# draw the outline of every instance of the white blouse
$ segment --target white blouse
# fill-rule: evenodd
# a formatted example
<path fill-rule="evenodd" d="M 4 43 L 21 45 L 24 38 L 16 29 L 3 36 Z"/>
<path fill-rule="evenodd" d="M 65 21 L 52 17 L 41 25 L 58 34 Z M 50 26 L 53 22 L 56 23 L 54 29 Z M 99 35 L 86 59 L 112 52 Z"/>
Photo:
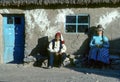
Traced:
<path fill-rule="evenodd" d="M 51 52 L 59 52 L 60 46 L 60 41 L 55 41 L 54 44 L 55 42 L 54 46 L 54 50 L 53 47 L 53 42 L 51 41 L 49 45 L 48 50 Z M 61 53 L 66 52 L 66 48 L 65 44 L 62 44 L 62 46 Z"/>

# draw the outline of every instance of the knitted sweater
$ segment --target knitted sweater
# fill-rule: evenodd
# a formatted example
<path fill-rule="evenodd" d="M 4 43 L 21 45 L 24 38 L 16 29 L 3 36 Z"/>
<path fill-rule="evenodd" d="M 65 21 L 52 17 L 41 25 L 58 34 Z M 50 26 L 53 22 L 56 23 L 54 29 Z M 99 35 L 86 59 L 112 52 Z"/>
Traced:
<path fill-rule="evenodd" d="M 107 37 L 105 36 L 93 36 L 90 43 L 90 47 L 95 47 L 97 45 L 102 45 L 104 47 L 109 47 L 109 42 Z"/>

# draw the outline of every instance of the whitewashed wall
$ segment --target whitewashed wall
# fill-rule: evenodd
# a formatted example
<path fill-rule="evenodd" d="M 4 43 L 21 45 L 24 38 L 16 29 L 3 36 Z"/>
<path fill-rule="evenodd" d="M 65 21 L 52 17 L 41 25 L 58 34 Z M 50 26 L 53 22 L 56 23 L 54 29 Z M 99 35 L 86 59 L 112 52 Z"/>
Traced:
<path fill-rule="evenodd" d="M 120 8 L 93 8 L 95 9 L 89 8 L 81 8 L 73 9 L 75 8 L 71 8 L 67 9 L 54 9 L 56 10 L 48 9 L 40 9 L 28 10 L 23 13 L 25 13 L 26 25 L 26 53 L 29 53 L 34 46 L 35 48 L 38 38 L 39 38 L 43 36 L 48 36 L 50 41 L 52 39 L 57 31 L 61 31 L 63 34 L 67 48 L 67 52 L 71 54 L 75 52 L 81 50 L 79 49 L 83 50 L 79 52 L 83 53 L 85 48 L 81 49 L 81 46 L 87 38 L 88 37 L 87 35 L 82 33 L 78 34 L 68 34 L 64 32 L 65 16 L 68 15 L 72 15 L 77 14 L 86 13 L 90 14 L 90 26 L 97 26 L 97 24 L 102 24 L 105 29 L 105 34 L 110 40 L 114 42 L 118 42 L 119 43 L 118 41 L 113 41 L 118 39 L 120 39 L 120 33 L 118 29 L 120 29 L 119 21 L 120 19 Z M 110 48 L 114 48 L 116 47 L 112 47 Z M 116 49 L 111 49 L 114 50 Z"/>
<path fill-rule="evenodd" d="M 83 33 L 77 34 L 68 34 L 64 32 L 65 16 L 68 15 L 81 14 L 86 13 L 90 15 L 90 27 L 95 26 L 98 24 L 102 24 L 105 29 L 105 35 L 109 38 L 111 42 L 109 43 L 112 43 L 111 48 L 111 52 L 114 51 L 118 51 L 118 48 L 120 48 L 120 44 L 119 46 L 120 40 L 120 22 L 119 24 L 120 18 L 120 8 L 75 8 L 57 9 L 35 9 L 27 10 L 27 7 L 26 10 L 16 9 L 0 9 L 0 13 L 21 13 L 25 14 L 25 55 L 29 55 L 34 48 L 35 48 L 38 43 L 38 39 L 44 37 L 44 36 L 48 36 L 50 42 L 50 40 L 55 37 L 54 36 L 57 31 L 61 31 L 61 32 L 63 35 L 65 42 L 65 43 L 67 47 L 67 52 L 71 54 L 72 54 L 77 51 L 81 53 L 77 53 L 80 54 L 86 52 L 84 47 L 87 47 L 83 45 L 84 41 L 89 37 L 87 35 Z M 80 47 L 82 46 L 83 48 Z M 80 51 L 81 50 L 83 51 Z"/>

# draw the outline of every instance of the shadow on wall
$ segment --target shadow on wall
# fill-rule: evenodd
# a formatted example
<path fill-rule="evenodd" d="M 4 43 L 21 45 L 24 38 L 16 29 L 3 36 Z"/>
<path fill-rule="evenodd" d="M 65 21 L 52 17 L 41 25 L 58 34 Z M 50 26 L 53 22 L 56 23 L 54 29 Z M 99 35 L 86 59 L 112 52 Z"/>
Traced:
<path fill-rule="evenodd" d="M 39 38 L 38 41 L 38 42 L 35 48 L 33 49 L 32 50 L 30 54 L 28 55 L 31 56 L 32 56 L 36 58 L 36 59 L 42 57 L 48 57 L 48 53 L 47 49 L 48 45 L 48 36 L 44 36 L 46 37 Z M 16 60 L 19 60 L 19 58 L 15 58 L 14 56 L 14 61 L 8 62 L 11 63 L 16 63 Z M 33 63 L 36 64 L 36 63 L 37 62 Z M 38 56 L 38 54 L 39 54 L 39 55 Z M 22 61 L 22 63 L 23 63 L 23 62 Z M 19 63 L 18 62 L 18 64 L 19 64 Z"/>
<path fill-rule="evenodd" d="M 117 38 L 119 39 L 110 40 L 109 44 L 110 42 L 110 54 L 112 54 L 119 55 L 120 57 L 120 38 Z"/>
<path fill-rule="evenodd" d="M 75 52 L 73 53 L 76 55 L 80 55 L 78 54 L 82 55 L 80 54 L 84 55 L 87 55 L 89 52 L 89 43 L 91 39 L 91 38 L 95 33 L 96 35 L 95 31 L 95 28 L 97 27 L 93 26 L 92 27 L 91 26 L 86 34 L 88 35 L 88 37 L 82 44 L 79 49 Z"/>
<path fill-rule="evenodd" d="M 93 74 L 105 76 L 110 77 L 119 78 L 120 76 L 120 70 L 105 69 L 97 69 L 83 68 L 74 68 L 76 67 L 70 68 L 69 67 L 67 68 L 75 71 L 80 72 L 87 74 Z M 87 35 L 88 35 L 88 37 L 83 43 L 78 50 L 73 54 L 78 55 L 80 55 L 78 54 L 82 55 L 82 58 L 86 57 L 87 55 L 88 57 L 89 49 L 90 49 L 89 46 L 90 41 L 92 36 L 96 34 L 95 28 L 97 27 L 93 26 L 91 27 L 90 27 L 89 31 Z M 113 52 L 119 55 L 120 57 L 120 44 L 119 46 L 120 42 L 120 38 L 115 40 L 111 40 L 109 41 L 110 43 L 110 53 L 114 53 Z"/>
<path fill-rule="evenodd" d="M 36 60 L 33 65 L 34 66 L 40 67 L 41 66 L 43 61 L 47 58 L 48 58 L 48 49 L 47 51 L 48 43 L 49 43 L 48 40 L 48 36 L 43 37 L 38 39 L 38 43 L 35 48 L 31 51 L 30 55 L 34 57 L 35 59 L 36 57 Z"/>
<path fill-rule="evenodd" d="M 48 36 L 46 36 L 38 39 L 38 43 L 35 48 L 31 51 L 30 55 L 33 56 L 37 55 L 39 52 L 40 55 L 47 56 L 48 52 L 47 53 L 48 41 Z"/>
<path fill-rule="evenodd" d="M 89 46 L 90 41 L 92 36 L 96 34 L 95 28 L 97 27 L 93 26 L 91 28 L 90 26 L 88 33 L 87 32 L 88 37 L 82 44 L 79 49 L 75 52 L 73 53 L 76 55 L 80 55 L 78 54 L 83 55 L 88 55 L 90 47 Z M 110 54 L 120 54 L 120 44 L 119 46 L 120 42 L 120 38 L 112 40 L 109 40 L 110 48 L 109 47 Z"/>

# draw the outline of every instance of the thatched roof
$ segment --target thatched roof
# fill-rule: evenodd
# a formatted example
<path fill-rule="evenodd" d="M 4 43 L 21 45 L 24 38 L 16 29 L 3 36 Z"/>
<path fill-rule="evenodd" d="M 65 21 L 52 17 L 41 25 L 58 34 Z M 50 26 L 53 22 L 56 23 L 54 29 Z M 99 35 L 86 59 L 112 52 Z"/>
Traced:
<path fill-rule="evenodd" d="M 120 4 L 120 0 L 0 0 L 0 6 L 18 6 L 19 8 L 19 6 L 34 5 L 45 5 L 43 6 L 52 5 L 57 5 L 55 4 L 64 5 L 62 4 L 71 5 L 88 5 L 93 4 L 91 5 L 96 4 Z"/>

